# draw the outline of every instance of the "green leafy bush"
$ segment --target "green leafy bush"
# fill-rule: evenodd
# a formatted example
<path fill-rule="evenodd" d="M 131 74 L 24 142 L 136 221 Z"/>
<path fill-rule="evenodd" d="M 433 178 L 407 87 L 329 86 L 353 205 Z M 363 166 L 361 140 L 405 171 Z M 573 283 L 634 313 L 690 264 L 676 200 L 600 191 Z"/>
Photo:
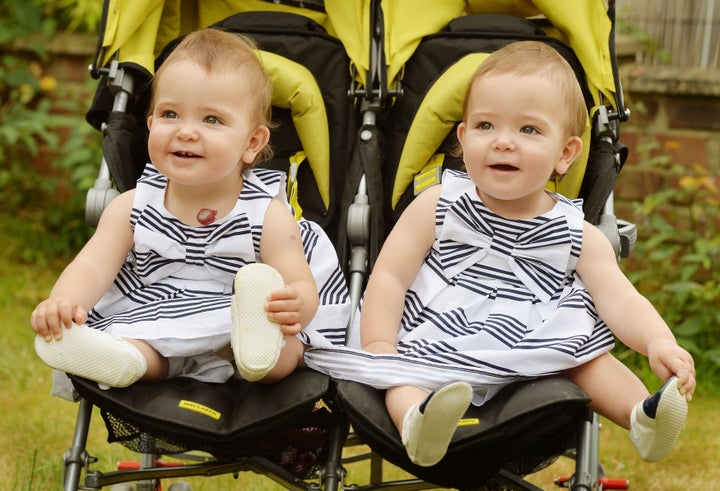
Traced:
<path fill-rule="evenodd" d="M 84 121 L 84 106 L 77 97 L 67 93 L 54 78 L 44 73 L 43 64 L 48 59 L 43 42 L 58 29 L 57 19 L 49 16 L 44 3 L 10 0 L 0 4 L 0 116 L 0 200 L 3 204 L 3 213 L 17 226 L 6 224 L 7 233 L 27 233 L 27 247 L 13 252 L 16 259 L 24 261 L 40 261 L 49 256 L 72 255 L 85 241 L 89 233 L 84 223 L 84 208 L 85 192 L 92 182 L 78 177 L 87 174 L 88 168 L 97 168 L 100 160 L 99 137 Z M 51 169 L 38 169 L 39 161 L 49 162 Z M 16 40 L 23 40 L 23 50 L 16 49 Z"/>
<path fill-rule="evenodd" d="M 102 1 L 96 0 L 46 0 L 42 3 L 44 6 L 44 16 L 50 18 L 60 18 L 60 29 L 71 31 L 93 32 L 97 31 L 101 19 L 102 11 Z"/>
<path fill-rule="evenodd" d="M 665 172 L 670 184 L 662 190 L 648 196 L 635 209 L 640 237 L 633 254 L 634 259 L 628 277 L 657 308 L 673 331 L 679 343 L 693 354 L 698 368 L 698 377 L 709 382 L 720 380 L 720 337 L 717 330 L 720 325 L 720 225 L 720 177 L 710 174 L 706 168 L 699 166 L 692 169 L 674 164 L 664 156 L 653 158 L 653 164 Z M 626 352 L 620 355 L 638 367 L 647 365 L 637 357 Z"/>

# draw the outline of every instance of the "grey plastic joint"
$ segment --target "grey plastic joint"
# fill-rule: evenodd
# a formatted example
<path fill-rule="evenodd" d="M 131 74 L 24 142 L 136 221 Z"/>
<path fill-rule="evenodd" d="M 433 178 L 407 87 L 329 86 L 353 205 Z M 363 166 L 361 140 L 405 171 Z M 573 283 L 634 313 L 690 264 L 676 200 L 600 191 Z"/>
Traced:
<path fill-rule="evenodd" d="M 610 242 L 617 258 L 621 258 L 621 242 L 618 227 L 617 219 L 614 215 L 608 214 L 602 214 L 597 226 L 608 239 Z"/>
<path fill-rule="evenodd" d="M 610 241 L 617 258 L 627 258 L 633 250 L 637 240 L 637 228 L 635 224 L 623 220 L 617 219 L 614 215 L 608 214 L 604 214 L 600 216 L 600 221 L 597 226 Z"/>
<path fill-rule="evenodd" d="M 618 228 L 621 245 L 621 258 L 627 258 L 634 248 L 637 241 L 637 227 L 635 224 L 622 220 L 617 220 Z"/>
<path fill-rule="evenodd" d="M 365 195 L 356 195 L 354 202 L 350 206 L 348 210 L 347 232 L 349 241 L 353 245 L 365 245 L 369 237 L 370 209 L 368 202 L 368 197 Z"/>
<path fill-rule="evenodd" d="M 89 189 L 86 197 L 85 214 L 85 218 L 87 225 L 94 228 L 98 225 L 100 217 L 106 206 L 115 198 L 119 195 L 119 192 L 113 188 L 110 180 L 105 178 L 97 178 L 93 188 Z"/>
<path fill-rule="evenodd" d="M 354 246 L 351 251 L 351 255 L 349 263 L 349 271 L 352 273 L 360 273 L 367 274 L 368 255 L 367 248 L 363 246 Z"/>

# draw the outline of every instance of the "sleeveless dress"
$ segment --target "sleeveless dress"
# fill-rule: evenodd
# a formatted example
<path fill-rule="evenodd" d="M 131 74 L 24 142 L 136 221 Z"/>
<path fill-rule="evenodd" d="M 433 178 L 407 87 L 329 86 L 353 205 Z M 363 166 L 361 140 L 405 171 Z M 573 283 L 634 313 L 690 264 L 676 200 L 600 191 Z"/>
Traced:
<path fill-rule="evenodd" d="M 119 337 L 145 340 L 165 357 L 190 357 L 215 352 L 229 344 L 231 328 L 230 304 L 235 274 L 243 265 L 260 261 L 259 249 L 264 215 L 271 200 L 276 196 L 285 203 L 285 173 L 261 168 L 243 172 L 244 183 L 234 209 L 225 217 L 209 225 L 193 226 L 184 224 L 165 209 L 164 200 L 167 179 L 149 163 L 138 183 L 130 219 L 134 232 L 134 247 L 110 288 L 89 314 L 88 326 L 107 331 Z M 318 287 L 321 302 L 314 320 L 297 336 L 306 345 L 327 346 L 343 344 L 350 311 L 350 299 L 334 247 L 320 226 L 307 220 L 299 220 L 304 250 Z"/>
<path fill-rule="evenodd" d="M 474 404 L 479 405 L 488 400 L 504 386 L 517 380 L 549 375 L 580 365 L 610 350 L 614 345 L 614 337 L 597 313 L 590 295 L 575 271 L 582 244 L 583 214 L 578 203 L 552 193 L 556 203 L 552 211 L 532 219 L 510 220 L 493 213 L 479 200 L 473 183 L 465 173 L 445 170 L 440 198 L 436 210 L 436 239 L 407 294 L 398 335 L 397 354 L 370 354 L 352 346 L 328 349 L 309 349 L 305 355 L 306 363 L 313 368 L 337 378 L 357 381 L 381 389 L 405 384 L 432 390 L 449 381 L 469 382 L 475 391 Z"/>

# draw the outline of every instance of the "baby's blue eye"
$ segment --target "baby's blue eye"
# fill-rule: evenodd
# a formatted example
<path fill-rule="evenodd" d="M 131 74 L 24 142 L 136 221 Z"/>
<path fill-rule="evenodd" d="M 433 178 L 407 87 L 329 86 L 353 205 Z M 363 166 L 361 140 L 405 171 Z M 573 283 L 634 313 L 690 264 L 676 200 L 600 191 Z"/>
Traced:
<path fill-rule="evenodd" d="M 489 130 L 493 129 L 493 125 L 491 123 L 487 122 L 481 122 L 476 126 L 480 129 L 483 130 Z"/>
<path fill-rule="evenodd" d="M 532 126 L 526 126 L 520 129 L 521 133 L 528 134 L 533 134 L 538 133 L 538 129 Z"/>
<path fill-rule="evenodd" d="M 168 119 L 177 119 L 178 117 L 177 113 L 173 112 L 175 111 L 166 110 L 166 111 L 161 112 L 161 117 Z"/>
<path fill-rule="evenodd" d="M 220 119 L 214 116 L 207 116 L 204 121 L 205 121 L 205 123 L 212 125 L 220 124 L 221 123 Z"/>

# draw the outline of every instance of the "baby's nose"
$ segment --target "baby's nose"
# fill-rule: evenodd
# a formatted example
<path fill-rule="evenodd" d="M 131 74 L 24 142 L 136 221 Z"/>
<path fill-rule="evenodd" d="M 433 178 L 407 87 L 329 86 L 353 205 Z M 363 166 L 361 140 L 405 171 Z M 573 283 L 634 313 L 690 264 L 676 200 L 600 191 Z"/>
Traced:
<path fill-rule="evenodd" d="M 182 125 L 179 129 L 177 133 L 177 138 L 187 141 L 188 140 L 196 140 L 199 134 L 197 130 L 196 125 L 189 123 L 187 123 Z"/>
<path fill-rule="evenodd" d="M 497 149 L 502 150 L 506 150 L 514 148 L 514 135 L 507 131 L 498 131 L 495 133 L 496 137 L 493 146 Z"/>

